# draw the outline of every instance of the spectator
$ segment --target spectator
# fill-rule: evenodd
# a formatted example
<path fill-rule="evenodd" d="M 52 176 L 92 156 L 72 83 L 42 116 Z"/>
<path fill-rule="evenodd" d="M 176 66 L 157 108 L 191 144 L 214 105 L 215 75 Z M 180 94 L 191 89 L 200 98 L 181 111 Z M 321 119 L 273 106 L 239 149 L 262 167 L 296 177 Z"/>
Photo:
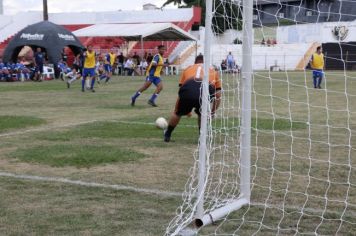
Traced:
<path fill-rule="evenodd" d="M 132 58 L 130 57 L 128 57 L 124 65 L 124 69 L 127 73 L 128 76 L 132 76 L 134 71 L 135 65 L 135 64 Z"/>
<path fill-rule="evenodd" d="M 35 76 L 34 80 L 37 81 L 41 82 L 42 80 L 43 69 L 45 57 L 43 52 L 42 51 L 42 50 L 39 46 L 36 50 L 36 52 L 34 54 L 34 60 L 36 69 L 35 72 Z"/>
<path fill-rule="evenodd" d="M 264 46 L 266 45 L 266 42 L 264 38 L 262 38 L 261 45 Z"/>
<path fill-rule="evenodd" d="M 140 58 L 135 51 L 134 54 L 132 57 L 133 60 L 136 65 L 138 65 L 140 62 Z"/>
<path fill-rule="evenodd" d="M 268 47 L 271 46 L 271 41 L 268 37 L 267 41 L 267 45 Z"/>
<path fill-rule="evenodd" d="M 122 52 L 117 56 L 118 70 L 118 74 L 121 75 L 123 74 L 124 70 L 124 63 L 125 59 Z"/>
<path fill-rule="evenodd" d="M 227 66 L 228 71 L 232 71 L 234 69 L 235 61 L 233 56 L 231 52 L 231 50 L 227 56 L 226 60 Z"/>
<path fill-rule="evenodd" d="M 151 53 L 148 53 L 147 60 L 148 65 L 149 64 L 149 62 L 150 64 L 153 59 L 153 57 Z"/>
<path fill-rule="evenodd" d="M 226 64 L 226 60 L 222 60 L 220 67 L 222 72 L 225 72 L 227 68 Z"/>
<path fill-rule="evenodd" d="M 147 61 L 144 59 L 142 60 L 141 61 L 139 67 L 140 67 L 141 73 L 142 74 L 145 72 L 148 65 Z"/>

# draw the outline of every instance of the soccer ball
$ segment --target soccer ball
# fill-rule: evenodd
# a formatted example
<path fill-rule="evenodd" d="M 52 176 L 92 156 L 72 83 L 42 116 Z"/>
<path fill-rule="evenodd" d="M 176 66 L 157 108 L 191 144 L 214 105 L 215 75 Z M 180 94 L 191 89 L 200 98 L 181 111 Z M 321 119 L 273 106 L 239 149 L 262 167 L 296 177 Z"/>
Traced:
<path fill-rule="evenodd" d="M 157 128 L 162 129 L 166 129 L 168 126 L 168 124 L 165 118 L 161 117 L 160 117 L 156 119 L 155 124 Z"/>

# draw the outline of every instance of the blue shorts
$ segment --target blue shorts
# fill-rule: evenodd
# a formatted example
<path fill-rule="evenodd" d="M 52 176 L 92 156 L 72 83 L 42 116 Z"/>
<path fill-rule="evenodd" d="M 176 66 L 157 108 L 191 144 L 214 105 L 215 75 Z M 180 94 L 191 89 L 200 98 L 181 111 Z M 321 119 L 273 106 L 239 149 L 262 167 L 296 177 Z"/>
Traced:
<path fill-rule="evenodd" d="M 112 71 L 112 66 L 109 64 L 105 64 L 104 67 L 105 71 L 111 73 Z"/>
<path fill-rule="evenodd" d="M 152 76 L 148 76 L 146 79 L 146 81 L 148 81 L 152 83 L 156 86 L 161 82 L 161 79 L 158 77 Z"/>
<path fill-rule="evenodd" d="M 324 74 L 324 72 L 320 70 L 313 70 L 313 78 L 323 78 Z"/>
<path fill-rule="evenodd" d="M 82 75 L 84 79 L 88 76 L 93 77 L 95 76 L 95 68 L 85 68 L 83 69 L 83 73 Z"/>

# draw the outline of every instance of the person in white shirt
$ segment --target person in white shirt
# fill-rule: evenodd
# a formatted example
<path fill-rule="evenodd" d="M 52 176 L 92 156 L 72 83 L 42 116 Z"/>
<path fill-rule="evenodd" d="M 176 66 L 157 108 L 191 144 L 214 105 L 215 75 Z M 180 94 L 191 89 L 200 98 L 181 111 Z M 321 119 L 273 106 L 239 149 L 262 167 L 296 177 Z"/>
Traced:
<path fill-rule="evenodd" d="M 135 66 L 135 65 L 131 57 L 129 57 L 126 61 L 124 66 L 124 70 L 128 72 L 126 73 L 130 76 L 133 75 L 134 70 Z"/>

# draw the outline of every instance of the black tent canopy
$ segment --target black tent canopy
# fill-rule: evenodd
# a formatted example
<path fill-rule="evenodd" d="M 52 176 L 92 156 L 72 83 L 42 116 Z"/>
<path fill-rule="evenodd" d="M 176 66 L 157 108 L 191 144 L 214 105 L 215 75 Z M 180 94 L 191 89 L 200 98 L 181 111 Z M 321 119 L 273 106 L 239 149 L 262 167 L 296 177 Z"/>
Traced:
<path fill-rule="evenodd" d="M 56 64 L 60 61 L 61 57 L 61 53 L 64 47 L 68 47 L 72 50 L 74 54 L 78 54 L 84 47 L 77 38 L 77 37 L 63 27 L 48 21 L 43 21 L 28 26 L 17 33 L 9 43 L 4 52 L 3 59 L 6 62 L 13 61 L 15 62 L 19 53 L 24 46 L 29 46 L 34 49 L 38 47 L 45 49 L 48 59 L 50 63 Z"/>

